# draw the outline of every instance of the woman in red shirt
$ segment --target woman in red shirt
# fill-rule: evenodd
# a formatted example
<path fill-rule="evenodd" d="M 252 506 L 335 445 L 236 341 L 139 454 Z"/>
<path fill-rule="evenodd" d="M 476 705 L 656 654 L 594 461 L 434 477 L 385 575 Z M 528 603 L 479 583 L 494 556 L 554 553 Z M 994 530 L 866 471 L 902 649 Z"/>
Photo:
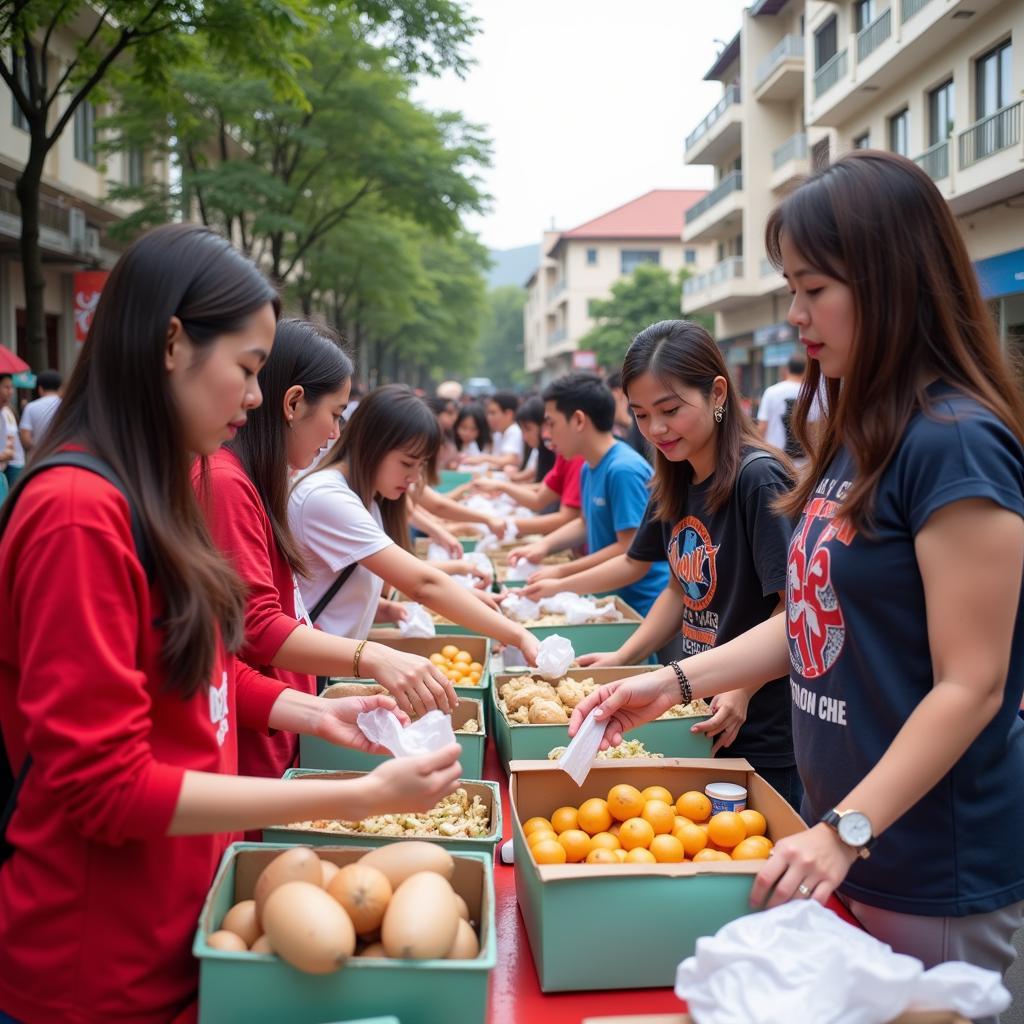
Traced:
<path fill-rule="evenodd" d="M 239 655 L 247 664 L 303 693 L 316 694 L 315 675 L 368 677 L 391 690 L 402 709 L 417 716 L 436 707 L 449 712 L 458 703 L 450 681 L 427 659 L 397 651 L 376 643 L 339 637 L 312 627 L 299 592 L 295 574 L 306 575 L 305 561 L 287 523 L 288 473 L 309 468 L 323 447 L 338 438 L 341 413 L 348 403 L 353 365 L 328 330 L 302 320 L 284 320 L 277 327 L 272 354 L 258 376 L 265 403 L 249 415 L 246 429 L 193 469 L 193 477 L 215 543 L 228 557 L 246 586 L 245 639 Z M 240 736 L 239 759 L 243 773 L 278 778 L 296 762 L 298 743 L 296 735 L 279 731 L 270 737 L 248 729 Z"/>
<path fill-rule="evenodd" d="M 23 480 L 0 515 L 0 621 L 10 625 L 11 641 L 0 650 L 0 729 L 14 776 L 28 763 L 6 835 L 12 851 L 0 869 L 0 1015 L 28 1024 L 118 1022 L 146 1024 L 188 1019 L 198 980 L 190 945 L 205 895 L 231 833 L 289 820 L 425 809 L 456 788 L 458 746 L 424 758 L 392 760 L 358 782 L 308 783 L 236 777 L 238 728 L 303 731 L 364 748 L 353 717 L 367 706 L 395 707 L 389 696 L 342 702 L 301 694 L 242 665 L 231 653 L 243 642 L 243 585 L 212 544 L 189 479 L 192 453 L 209 455 L 238 429 L 261 398 L 256 376 L 273 344 L 277 299 L 256 268 L 211 231 L 173 224 L 137 240 L 111 273 L 60 411 L 34 459 L 82 448 L 107 461 L 125 492 L 87 469 L 60 466 Z M 148 579 L 133 540 L 131 506 L 146 538 L 154 569 Z"/>

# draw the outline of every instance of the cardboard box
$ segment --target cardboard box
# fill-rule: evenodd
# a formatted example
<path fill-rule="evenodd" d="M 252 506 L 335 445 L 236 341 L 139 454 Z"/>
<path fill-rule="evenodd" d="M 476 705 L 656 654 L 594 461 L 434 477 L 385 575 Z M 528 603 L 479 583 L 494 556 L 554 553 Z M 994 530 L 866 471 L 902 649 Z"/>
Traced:
<path fill-rule="evenodd" d="M 300 734 L 299 753 L 301 767 L 305 769 L 316 769 L 370 771 L 389 758 L 384 755 L 376 755 L 331 743 L 318 737 Z M 479 724 L 477 733 L 458 733 L 456 738 L 462 748 L 462 753 L 459 759 L 462 777 L 468 779 L 482 779 L 487 730 L 485 720 L 485 708 L 483 700 L 465 697 L 460 688 L 458 705 L 451 716 L 454 731 L 463 728 L 467 721 L 474 720 Z M 328 687 L 321 696 L 330 697 L 332 687 Z"/>
<path fill-rule="evenodd" d="M 391 1013 L 404 1024 L 449 1024 L 455 1020 L 485 1024 L 489 974 L 496 964 L 493 875 L 489 856 L 470 853 L 456 855 L 452 886 L 466 901 L 482 942 L 480 956 L 473 961 L 434 960 L 415 961 L 353 958 L 342 970 L 325 976 L 302 973 L 275 956 L 225 952 L 209 948 L 205 939 L 218 928 L 227 910 L 239 900 L 250 898 L 260 872 L 286 845 L 235 843 L 226 851 L 201 914 L 192 950 L 200 963 L 199 1024 L 314 1024 Z M 359 859 L 366 851 L 338 845 L 317 849 L 319 855 L 341 866 Z"/>
<path fill-rule="evenodd" d="M 551 749 L 569 744 L 568 725 L 521 724 L 511 721 L 499 703 L 502 684 L 528 673 L 524 672 L 501 672 L 493 677 L 492 692 L 495 706 L 492 731 L 503 766 L 508 773 L 511 760 L 545 760 Z M 650 752 L 659 753 L 671 758 L 710 758 L 713 742 L 706 734 L 692 734 L 689 726 L 707 720 L 708 716 L 697 716 L 692 718 L 659 720 L 630 731 L 625 738 L 642 741 Z M 572 680 L 593 679 L 600 685 L 622 678 L 648 672 L 659 666 L 641 666 L 571 669 L 565 675 Z M 530 672 L 538 681 L 542 678 L 535 672 Z"/>
<path fill-rule="evenodd" d="M 655 762 L 646 760 L 596 762 L 581 788 L 552 762 L 512 762 L 510 786 L 517 897 L 523 916 L 543 992 L 673 986 L 678 963 L 693 954 L 698 937 L 713 934 L 728 922 L 750 912 L 749 898 L 754 878 L 764 863 L 755 861 L 665 864 L 571 865 L 537 865 L 530 854 L 521 825 L 532 816 L 547 816 L 561 805 L 577 806 L 589 797 L 605 797 L 614 784 L 627 783 L 641 789 L 662 784 L 676 796 L 688 790 L 702 790 L 711 781 L 739 783 L 748 789 L 748 805 L 764 814 L 773 841 L 803 830 L 806 826 L 784 799 L 756 774 L 745 760 L 675 759 Z"/>
<path fill-rule="evenodd" d="M 446 838 L 419 836 L 395 836 L 351 834 L 328 830 L 290 829 L 285 825 L 263 829 L 264 842 L 296 844 L 316 847 L 343 844 L 348 847 L 360 847 L 369 848 L 412 839 L 439 845 L 454 854 L 464 852 L 478 852 L 493 856 L 502 836 L 502 821 L 500 791 L 498 783 L 475 780 L 460 780 L 459 786 L 465 789 L 471 799 L 478 795 L 488 807 L 490 826 L 487 836 L 477 838 Z M 283 779 L 312 778 L 319 780 L 334 780 L 362 777 L 364 772 L 299 769 L 286 770 Z"/>

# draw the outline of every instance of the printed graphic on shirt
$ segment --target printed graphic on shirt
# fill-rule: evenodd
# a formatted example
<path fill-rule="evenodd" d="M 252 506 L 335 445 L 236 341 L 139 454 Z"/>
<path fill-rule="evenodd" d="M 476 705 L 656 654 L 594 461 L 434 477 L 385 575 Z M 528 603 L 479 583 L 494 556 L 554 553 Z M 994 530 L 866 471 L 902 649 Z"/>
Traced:
<path fill-rule="evenodd" d="M 714 599 L 718 584 L 717 561 L 719 546 L 714 544 L 703 522 L 691 516 L 680 521 L 673 530 L 669 541 L 667 554 L 671 570 L 682 587 L 684 596 L 684 616 L 681 631 L 686 655 L 694 654 L 715 647 L 720 619 L 717 614 L 706 610 Z"/>
<path fill-rule="evenodd" d="M 210 721 L 217 726 L 217 743 L 222 746 L 227 735 L 228 729 L 228 678 L 226 670 L 222 675 L 222 681 L 219 687 L 210 686 L 209 693 Z"/>

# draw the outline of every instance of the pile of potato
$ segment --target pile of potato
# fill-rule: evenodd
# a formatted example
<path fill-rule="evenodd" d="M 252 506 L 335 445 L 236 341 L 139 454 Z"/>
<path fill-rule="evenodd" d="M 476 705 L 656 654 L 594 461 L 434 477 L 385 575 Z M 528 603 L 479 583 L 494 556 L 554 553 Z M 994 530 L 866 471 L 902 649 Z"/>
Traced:
<path fill-rule="evenodd" d="M 455 892 L 450 883 L 455 868 L 453 857 L 440 847 L 428 843 L 410 842 L 381 847 L 340 868 L 304 846 L 289 849 L 270 862 L 259 876 L 252 899 L 240 901 L 227 912 L 219 929 L 208 936 L 207 944 L 216 950 L 276 955 L 300 971 L 323 975 L 341 969 L 351 956 L 405 959 L 475 959 L 479 954 L 479 940 L 464 899 Z"/>

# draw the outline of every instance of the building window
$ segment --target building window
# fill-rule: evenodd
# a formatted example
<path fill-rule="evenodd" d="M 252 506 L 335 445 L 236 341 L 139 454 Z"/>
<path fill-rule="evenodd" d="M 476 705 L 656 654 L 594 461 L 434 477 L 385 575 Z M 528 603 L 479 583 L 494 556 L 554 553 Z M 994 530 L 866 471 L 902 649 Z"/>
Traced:
<path fill-rule="evenodd" d="M 929 121 L 929 146 L 933 146 L 950 138 L 954 129 L 954 83 L 952 78 L 947 81 L 929 93 L 928 99 Z"/>
<path fill-rule="evenodd" d="M 720 263 L 724 261 L 726 252 L 726 248 L 724 242 L 720 242 L 717 244 L 716 257 L 716 262 Z"/>
<path fill-rule="evenodd" d="M 734 237 L 732 248 L 734 256 L 742 257 L 744 253 L 744 242 L 743 235 L 741 234 Z"/>
<path fill-rule="evenodd" d="M 24 56 L 14 55 L 13 60 L 13 74 L 24 94 L 30 97 L 30 86 L 28 66 Z M 12 122 L 13 126 L 26 132 L 30 130 L 29 123 L 20 106 L 12 94 Z M 43 84 L 44 90 L 46 85 L 45 65 L 43 71 Z M 35 54 L 37 61 L 39 54 Z"/>
<path fill-rule="evenodd" d="M 866 131 L 852 140 L 852 145 L 854 149 L 866 149 L 870 148 L 870 131 Z"/>
<path fill-rule="evenodd" d="M 981 57 L 976 62 L 976 84 L 975 112 L 977 121 L 984 118 L 1009 105 L 1011 101 L 1012 61 L 1012 42 L 1008 40 Z"/>
<path fill-rule="evenodd" d="M 855 32 L 859 33 L 876 19 L 876 7 L 875 0 L 857 0 L 855 7 Z"/>
<path fill-rule="evenodd" d="M 96 167 L 97 162 L 95 150 L 96 138 L 95 120 L 96 116 L 96 109 L 93 104 L 86 101 L 80 104 L 74 115 L 74 155 L 77 160 Z"/>
<path fill-rule="evenodd" d="M 595 248 L 588 248 L 586 251 L 586 262 L 588 266 L 594 266 L 598 264 L 598 250 Z"/>
<path fill-rule="evenodd" d="M 621 250 L 621 274 L 626 275 L 630 274 L 641 264 L 648 263 L 656 265 L 660 264 L 660 250 Z"/>
<path fill-rule="evenodd" d="M 909 109 L 905 107 L 902 111 L 889 118 L 888 127 L 889 147 L 892 152 L 905 156 L 909 156 Z"/>
<path fill-rule="evenodd" d="M 696 250 L 688 248 L 684 250 L 684 263 L 687 265 L 694 265 L 697 261 L 697 254 Z"/>
<path fill-rule="evenodd" d="M 815 34 L 815 70 L 819 69 L 835 56 L 838 50 L 837 18 L 833 15 Z"/>
<path fill-rule="evenodd" d="M 126 167 L 125 172 L 125 183 L 131 187 L 141 187 L 145 181 L 145 155 L 142 148 L 134 147 L 125 154 Z"/>

